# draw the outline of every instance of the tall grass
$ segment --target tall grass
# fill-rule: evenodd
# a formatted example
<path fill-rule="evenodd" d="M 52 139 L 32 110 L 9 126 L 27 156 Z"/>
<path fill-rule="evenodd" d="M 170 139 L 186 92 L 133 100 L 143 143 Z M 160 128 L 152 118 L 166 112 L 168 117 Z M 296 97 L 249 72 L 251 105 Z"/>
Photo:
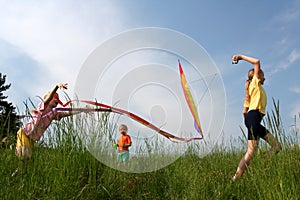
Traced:
<path fill-rule="evenodd" d="M 245 151 L 230 149 L 221 145 L 213 149 L 210 154 L 202 158 L 198 157 L 191 148 L 171 165 L 156 171 L 145 173 L 125 173 L 106 166 L 97 160 L 87 149 L 86 144 L 79 135 L 73 118 L 69 118 L 54 124 L 49 131 L 48 142 L 36 145 L 33 158 L 25 163 L 20 163 L 11 150 L 1 150 L 0 157 L 0 199 L 300 199 L 300 150 L 298 145 L 299 139 L 297 120 L 291 132 L 287 133 L 282 128 L 279 111 L 279 103 L 274 102 L 274 112 L 266 116 L 266 124 L 269 130 L 273 131 L 283 144 L 283 149 L 277 156 L 269 157 L 263 152 L 255 156 L 249 168 L 241 179 L 235 182 L 231 182 L 231 177 L 235 171 L 238 163 Z M 16 175 L 12 175 L 16 168 L 20 168 Z M 58 136 L 53 138 L 49 137 L 55 134 Z M 300 116 L 294 119 L 299 120 Z M 109 129 L 114 127 L 106 127 Z"/>

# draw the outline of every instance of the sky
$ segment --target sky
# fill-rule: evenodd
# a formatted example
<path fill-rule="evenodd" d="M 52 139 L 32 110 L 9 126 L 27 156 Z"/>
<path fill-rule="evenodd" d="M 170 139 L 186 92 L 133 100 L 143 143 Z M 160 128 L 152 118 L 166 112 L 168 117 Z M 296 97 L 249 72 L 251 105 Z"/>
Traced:
<path fill-rule="evenodd" d="M 126 1 L 115 0 L 103 1 L 73 1 L 69 0 L 61 1 L 13 1 L 0 0 L 0 72 L 7 76 L 7 84 L 11 83 L 11 87 L 6 93 L 8 100 L 15 105 L 20 113 L 24 112 L 25 108 L 24 104 L 29 98 L 35 101 L 58 83 L 69 83 L 68 93 L 73 94 L 79 72 L 86 60 L 93 51 L 106 41 L 129 30 L 147 27 L 155 27 L 172 30 L 184 34 L 203 47 L 219 71 L 225 90 L 225 115 L 222 133 L 222 137 L 236 139 L 241 136 L 240 126 L 244 127 L 243 123 L 242 110 L 244 94 L 244 86 L 248 70 L 253 66 L 242 61 L 237 65 L 231 65 L 231 56 L 235 54 L 244 54 L 260 59 L 266 78 L 264 86 L 268 96 L 267 111 L 272 112 L 272 98 L 280 101 L 280 111 L 284 126 L 288 131 L 294 123 L 294 117 L 300 113 L 300 82 L 298 77 L 300 72 L 299 66 L 300 62 L 300 0 L 274 1 L 237 1 L 233 0 L 223 1 L 200 0 L 178 1 L 165 0 L 161 1 L 130 0 Z M 161 111 L 159 107 L 153 104 L 153 113 L 163 114 L 172 110 Z M 158 121 L 165 121 L 157 117 Z M 204 122 L 203 127 L 208 127 Z"/>

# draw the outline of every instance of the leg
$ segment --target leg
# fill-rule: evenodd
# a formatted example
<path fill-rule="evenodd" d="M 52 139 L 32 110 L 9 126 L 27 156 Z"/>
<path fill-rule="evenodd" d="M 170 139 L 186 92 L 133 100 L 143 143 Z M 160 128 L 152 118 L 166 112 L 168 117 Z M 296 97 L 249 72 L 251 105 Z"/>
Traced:
<path fill-rule="evenodd" d="M 273 153 L 276 154 L 281 150 L 281 145 L 278 140 L 278 139 L 273 136 L 272 134 L 268 133 L 267 134 L 263 139 L 271 146 L 271 149 L 269 151 L 269 155 L 272 155 Z"/>
<path fill-rule="evenodd" d="M 18 172 L 20 168 L 23 169 L 25 168 L 28 161 L 32 156 L 33 147 L 33 143 L 29 138 L 22 130 L 21 127 L 17 133 L 17 139 L 15 151 L 16 156 L 20 159 L 20 166 L 13 172 L 12 176 L 15 176 L 17 172 Z"/>
<path fill-rule="evenodd" d="M 15 150 L 15 153 L 17 157 L 18 157 L 20 161 L 19 165 L 16 170 L 12 173 L 12 177 L 16 175 L 21 168 L 21 170 L 25 169 L 32 155 L 32 151 L 31 147 L 25 146 L 17 146 Z"/>
<path fill-rule="evenodd" d="M 19 159 L 24 160 L 29 160 L 32 156 L 32 151 L 31 147 L 27 146 L 17 146 L 16 149 L 16 154 Z"/>
<path fill-rule="evenodd" d="M 17 158 L 18 157 L 23 160 L 24 159 L 28 160 L 29 159 L 30 159 L 32 155 L 33 143 L 31 139 L 21 130 L 23 129 L 19 129 L 19 131 L 17 133 L 16 151 Z"/>
<path fill-rule="evenodd" d="M 119 167 L 122 162 L 122 154 L 123 153 L 119 152 L 117 154 L 117 166 Z"/>
<path fill-rule="evenodd" d="M 262 119 L 262 117 L 258 110 L 252 110 L 247 113 L 247 114 L 245 118 L 245 124 L 248 130 L 248 147 L 247 151 L 245 155 L 240 161 L 237 169 L 235 174 L 232 179 L 233 180 L 234 180 L 241 177 L 249 165 L 252 158 L 257 150 L 258 146 L 258 138 L 260 123 Z"/>
<path fill-rule="evenodd" d="M 248 149 L 244 157 L 241 159 L 236 172 L 233 178 L 234 179 L 241 177 L 249 165 L 252 158 L 257 150 L 258 146 L 258 140 L 248 140 Z"/>
<path fill-rule="evenodd" d="M 123 162 L 125 167 L 129 166 L 128 165 L 129 159 L 129 151 L 125 151 L 127 152 L 124 152 Z"/>

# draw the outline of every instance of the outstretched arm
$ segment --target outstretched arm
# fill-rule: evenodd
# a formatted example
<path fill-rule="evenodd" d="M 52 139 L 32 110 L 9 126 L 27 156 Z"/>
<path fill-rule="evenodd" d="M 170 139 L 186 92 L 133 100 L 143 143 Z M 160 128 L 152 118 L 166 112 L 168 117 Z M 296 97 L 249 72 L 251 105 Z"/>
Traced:
<path fill-rule="evenodd" d="M 60 118 L 71 116 L 77 114 L 84 112 L 82 111 L 70 111 L 66 112 L 61 112 L 60 114 Z"/>
<path fill-rule="evenodd" d="M 254 75 L 257 77 L 259 77 L 259 73 L 261 68 L 260 65 L 260 60 L 255 58 L 243 55 L 234 55 L 233 57 L 232 55 L 232 60 L 244 60 L 253 64 L 254 66 Z"/>

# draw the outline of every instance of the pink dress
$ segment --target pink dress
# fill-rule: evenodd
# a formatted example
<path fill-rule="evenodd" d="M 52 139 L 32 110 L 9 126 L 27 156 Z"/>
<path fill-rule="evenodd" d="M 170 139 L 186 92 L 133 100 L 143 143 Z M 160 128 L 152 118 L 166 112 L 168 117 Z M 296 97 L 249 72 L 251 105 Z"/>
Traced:
<path fill-rule="evenodd" d="M 30 138 L 34 141 L 39 141 L 42 136 L 53 120 L 60 120 L 62 117 L 62 113 L 57 111 L 54 107 L 54 110 L 47 106 L 45 108 L 45 106 L 44 102 L 41 102 L 38 106 L 37 111 L 32 117 L 29 122 L 26 123 L 22 128 L 23 132 Z"/>

